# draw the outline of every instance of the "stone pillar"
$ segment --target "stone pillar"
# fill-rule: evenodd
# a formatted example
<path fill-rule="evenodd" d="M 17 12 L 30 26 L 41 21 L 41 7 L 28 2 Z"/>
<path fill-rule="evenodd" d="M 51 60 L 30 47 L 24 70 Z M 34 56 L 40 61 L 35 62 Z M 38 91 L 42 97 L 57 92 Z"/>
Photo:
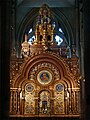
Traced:
<path fill-rule="evenodd" d="M 90 66 L 89 68 L 90 64 L 90 1 L 88 0 L 84 0 L 83 7 L 85 8 L 83 9 L 84 15 L 83 19 L 84 21 L 84 42 L 85 40 L 84 44 L 85 48 L 84 55 L 84 61 L 85 75 L 85 92 L 86 106 L 86 116 L 84 117 L 87 117 L 83 120 L 89 120 L 90 118 Z M 85 109 L 84 106 L 83 109 Z"/>
<path fill-rule="evenodd" d="M 79 52 L 79 38 L 80 40 L 79 35 L 80 31 L 79 26 L 79 14 L 80 16 L 79 11 L 79 0 L 75 0 L 75 6 L 76 10 L 75 8 L 76 12 L 75 16 L 76 18 L 76 29 L 75 27 L 76 31 L 75 29 L 76 33 L 75 39 L 76 51 L 76 55 L 78 56 L 79 55 L 78 50 Z"/>
<path fill-rule="evenodd" d="M 83 12 L 83 8 L 82 4 L 83 4 L 81 1 L 80 6 L 80 71 L 82 75 L 81 85 L 80 94 L 80 115 L 81 119 L 85 119 L 85 111 L 86 107 L 85 106 L 86 106 L 85 95 L 85 85 L 84 72 L 84 48 L 85 50 L 84 41 L 85 43 L 84 38 L 84 32 L 83 19 L 83 14 L 84 16 Z M 83 108 L 84 107 L 84 110 Z"/>
<path fill-rule="evenodd" d="M 15 47 L 15 35 L 16 31 L 15 33 L 16 25 L 16 21 L 15 23 L 16 15 L 16 0 L 12 0 L 11 14 L 11 21 L 10 28 L 11 32 L 10 41 L 11 45 L 10 43 L 10 51 L 12 51 Z"/>

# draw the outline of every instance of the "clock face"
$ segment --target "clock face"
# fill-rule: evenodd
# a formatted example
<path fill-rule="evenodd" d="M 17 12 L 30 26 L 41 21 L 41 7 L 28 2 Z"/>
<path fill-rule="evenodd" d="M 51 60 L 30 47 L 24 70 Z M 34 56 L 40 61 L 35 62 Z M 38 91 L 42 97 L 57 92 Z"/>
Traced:
<path fill-rule="evenodd" d="M 47 70 L 43 70 L 39 72 L 37 76 L 37 79 L 40 84 L 46 85 L 50 83 L 52 79 L 52 74 Z"/>
<path fill-rule="evenodd" d="M 32 92 L 34 90 L 34 86 L 30 85 L 32 84 L 27 84 L 29 85 L 26 85 L 26 91 L 28 92 Z"/>
<path fill-rule="evenodd" d="M 61 92 L 64 88 L 62 84 L 58 84 L 57 86 L 56 84 L 56 90 L 59 92 Z"/>

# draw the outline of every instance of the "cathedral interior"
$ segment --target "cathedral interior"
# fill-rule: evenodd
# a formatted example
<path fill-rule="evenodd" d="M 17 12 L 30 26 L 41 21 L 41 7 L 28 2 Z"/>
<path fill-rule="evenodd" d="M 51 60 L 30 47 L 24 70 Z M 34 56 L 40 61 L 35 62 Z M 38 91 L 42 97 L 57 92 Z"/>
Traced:
<path fill-rule="evenodd" d="M 89 46 L 90 41 L 89 38 L 89 21 L 90 13 L 89 9 L 90 5 L 88 0 L 42 0 L 32 0 L 34 1 L 26 0 L 10 0 L 4 1 L 2 0 L 0 6 L 0 49 L 1 53 L 0 58 L 1 70 L 0 103 L 0 111 L 2 120 L 40 120 L 44 119 L 45 120 L 51 119 L 52 120 L 90 120 L 90 90 L 89 92 L 90 83 L 89 79 L 90 77 L 89 70 L 90 72 L 89 61 L 90 57 L 89 52 L 90 47 Z"/>

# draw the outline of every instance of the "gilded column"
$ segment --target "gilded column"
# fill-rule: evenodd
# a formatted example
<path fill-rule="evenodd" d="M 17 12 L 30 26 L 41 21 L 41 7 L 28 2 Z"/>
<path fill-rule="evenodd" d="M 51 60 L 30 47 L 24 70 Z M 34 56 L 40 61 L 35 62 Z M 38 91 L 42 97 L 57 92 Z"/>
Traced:
<path fill-rule="evenodd" d="M 75 90 L 75 113 L 78 113 L 78 101 L 77 96 L 78 98 L 78 92 L 79 91 Z"/>
<path fill-rule="evenodd" d="M 72 113 L 74 113 L 74 106 L 75 108 L 74 103 L 75 100 L 74 95 L 74 90 L 72 90 L 72 95 L 70 96 L 72 96 L 71 100 L 72 108 Z"/>
<path fill-rule="evenodd" d="M 69 110 L 70 102 L 70 97 L 69 99 L 70 95 L 70 93 L 67 89 L 67 106 L 66 111 L 67 109 L 67 114 L 69 114 Z"/>
<path fill-rule="evenodd" d="M 14 114 L 16 114 L 17 108 L 17 92 L 18 91 L 14 90 Z"/>
<path fill-rule="evenodd" d="M 76 113 L 79 113 L 79 100 L 78 102 L 79 98 L 78 100 L 79 92 L 77 89 L 76 94 Z"/>
<path fill-rule="evenodd" d="M 40 111 L 39 104 L 39 99 L 36 95 L 35 100 L 35 114 L 38 115 L 39 115 L 39 109 Z"/>
<path fill-rule="evenodd" d="M 20 93 L 21 89 L 22 88 L 18 89 L 17 94 L 17 114 L 20 114 Z"/>
<path fill-rule="evenodd" d="M 66 88 L 65 93 L 65 114 L 68 114 L 68 102 L 69 102 L 67 94 L 68 95 L 69 94 Z"/>
<path fill-rule="evenodd" d="M 10 90 L 10 113 L 12 113 L 13 109 L 12 110 L 13 106 L 13 92 L 14 91 Z"/>
<path fill-rule="evenodd" d="M 25 92 L 23 88 L 22 93 L 22 98 L 20 104 L 21 110 L 21 114 L 24 114 L 24 109 L 25 97 Z"/>
<path fill-rule="evenodd" d="M 55 99 L 55 95 L 53 90 L 52 91 L 51 103 L 51 109 L 50 114 L 55 114 L 55 101 L 54 103 Z"/>
<path fill-rule="evenodd" d="M 42 45 L 46 45 L 47 37 L 47 31 L 45 30 L 43 30 L 43 34 Z"/>
<path fill-rule="evenodd" d="M 53 43 L 54 37 L 54 30 L 51 30 L 51 43 Z"/>
<path fill-rule="evenodd" d="M 72 97 L 71 94 L 72 96 L 71 91 L 71 87 L 69 90 L 69 107 L 68 105 L 69 109 L 69 114 L 73 113 L 72 112 L 72 104 L 71 99 L 72 101 Z"/>
<path fill-rule="evenodd" d="M 76 113 L 76 90 L 74 90 L 74 113 Z"/>
<path fill-rule="evenodd" d="M 35 44 L 37 44 L 38 43 L 40 39 L 39 36 L 40 36 L 39 33 L 39 27 L 40 26 L 36 25 L 36 29 L 35 33 L 36 39 L 34 43 Z"/>
<path fill-rule="evenodd" d="M 51 107 L 50 114 L 55 114 L 55 103 L 54 105 L 55 98 L 53 97 L 52 96 L 51 100 L 50 104 L 51 102 Z"/>

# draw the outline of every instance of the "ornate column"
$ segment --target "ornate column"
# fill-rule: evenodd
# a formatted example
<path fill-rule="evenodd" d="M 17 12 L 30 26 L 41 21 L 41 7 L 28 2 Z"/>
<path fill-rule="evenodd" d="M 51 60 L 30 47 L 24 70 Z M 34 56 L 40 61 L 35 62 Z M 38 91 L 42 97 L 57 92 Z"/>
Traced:
<path fill-rule="evenodd" d="M 76 98 L 76 112 L 78 115 L 79 111 L 79 100 L 78 102 L 79 98 L 78 100 L 79 94 L 78 95 L 79 91 L 77 89 L 75 93 L 77 94 L 75 94 Z"/>
<path fill-rule="evenodd" d="M 39 107 L 39 100 L 38 96 L 35 96 L 35 115 L 39 115 L 40 108 Z"/>
<path fill-rule="evenodd" d="M 42 45 L 46 45 L 47 39 L 47 30 L 45 30 L 47 29 L 43 30 L 43 34 Z"/>
<path fill-rule="evenodd" d="M 55 104 L 54 103 L 55 99 L 54 90 L 55 89 L 51 88 L 52 95 L 51 98 L 51 110 L 50 114 L 55 114 Z"/>
<path fill-rule="evenodd" d="M 75 101 L 75 97 L 74 92 L 75 94 L 74 89 L 72 89 L 72 96 L 71 94 L 72 98 L 71 100 L 72 106 L 72 113 L 76 112 L 75 111 L 75 103 L 74 105 Z"/>
<path fill-rule="evenodd" d="M 22 90 L 22 98 L 20 100 L 20 112 L 23 116 L 24 112 L 24 108 L 25 96 L 25 92 L 23 88 Z"/>
<path fill-rule="evenodd" d="M 69 93 L 67 89 L 65 89 L 65 114 L 68 114 L 69 109 L 68 111 L 69 101 Z"/>
<path fill-rule="evenodd" d="M 11 115 L 13 111 L 13 92 L 14 91 L 10 90 L 10 111 Z"/>
<path fill-rule="evenodd" d="M 54 37 L 54 26 L 52 26 L 51 35 L 51 43 L 53 43 Z"/>
<path fill-rule="evenodd" d="M 50 114 L 55 114 L 54 109 L 55 108 L 54 101 L 55 100 L 53 96 L 51 99 L 51 109 Z"/>
<path fill-rule="evenodd" d="M 17 114 L 20 114 L 20 95 L 21 89 L 20 87 L 17 91 Z"/>
<path fill-rule="evenodd" d="M 36 38 L 34 44 L 38 44 L 39 41 L 40 43 L 40 36 L 39 29 L 39 25 L 37 23 L 36 28 L 35 34 Z"/>
<path fill-rule="evenodd" d="M 72 91 L 74 92 L 74 113 L 76 113 L 76 96 L 75 91 L 77 90 Z"/>
<path fill-rule="evenodd" d="M 12 90 L 14 91 L 14 114 L 18 113 L 17 112 L 17 89 Z"/>
<path fill-rule="evenodd" d="M 69 109 L 69 114 L 72 114 L 72 99 L 71 88 L 69 88 L 69 107 L 68 105 Z"/>

